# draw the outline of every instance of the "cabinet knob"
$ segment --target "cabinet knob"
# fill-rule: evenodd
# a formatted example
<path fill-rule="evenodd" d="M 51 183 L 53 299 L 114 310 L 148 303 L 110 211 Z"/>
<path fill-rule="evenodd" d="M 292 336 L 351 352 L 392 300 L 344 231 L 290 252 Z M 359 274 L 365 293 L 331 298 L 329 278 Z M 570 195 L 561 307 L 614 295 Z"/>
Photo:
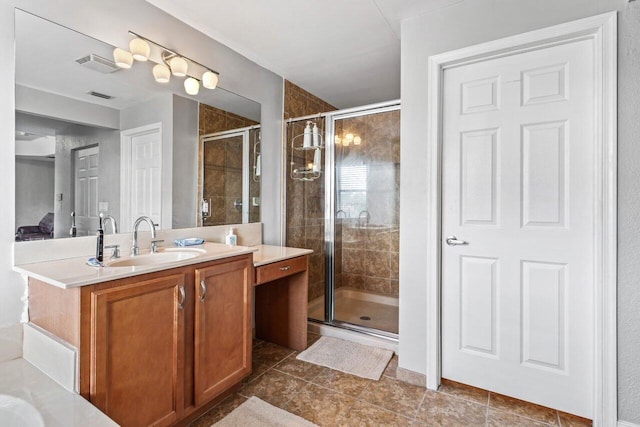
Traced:
<path fill-rule="evenodd" d="M 201 290 L 200 301 L 203 302 L 205 298 L 206 294 L 206 285 L 204 280 L 203 279 L 200 283 Z"/>
<path fill-rule="evenodd" d="M 178 304 L 178 309 L 182 310 L 184 307 L 185 298 L 186 298 L 184 286 L 180 285 L 182 286 L 179 286 L 179 292 L 180 298 Z"/>
<path fill-rule="evenodd" d="M 290 267 L 292 266 L 283 266 L 285 267 L 280 267 L 280 271 L 286 271 L 292 268 Z"/>

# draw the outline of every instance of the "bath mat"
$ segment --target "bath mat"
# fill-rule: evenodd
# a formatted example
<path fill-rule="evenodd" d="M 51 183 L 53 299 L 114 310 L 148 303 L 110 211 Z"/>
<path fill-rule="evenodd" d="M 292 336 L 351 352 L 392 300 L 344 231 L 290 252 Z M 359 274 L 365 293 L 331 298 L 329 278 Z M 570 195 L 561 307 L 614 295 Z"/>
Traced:
<path fill-rule="evenodd" d="M 275 427 L 279 426 L 288 427 L 317 427 L 316 425 L 300 417 L 281 409 L 271 405 L 256 397 L 251 397 L 246 401 L 235 409 L 223 419 L 213 425 L 212 427 Z"/>
<path fill-rule="evenodd" d="M 343 372 L 365 378 L 375 380 L 379 380 L 392 356 L 393 352 L 389 350 L 368 346 L 348 341 L 330 337 L 323 336 L 309 348 L 298 355 L 296 359 L 323 366 Z"/>

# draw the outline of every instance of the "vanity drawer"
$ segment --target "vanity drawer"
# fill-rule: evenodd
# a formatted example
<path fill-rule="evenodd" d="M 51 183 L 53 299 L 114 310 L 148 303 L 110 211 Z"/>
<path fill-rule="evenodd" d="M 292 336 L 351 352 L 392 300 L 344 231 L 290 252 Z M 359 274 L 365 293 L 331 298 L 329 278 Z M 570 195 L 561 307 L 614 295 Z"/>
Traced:
<path fill-rule="evenodd" d="M 308 268 L 308 257 L 305 256 L 289 259 L 260 266 L 256 268 L 256 284 L 261 284 L 304 271 Z"/>

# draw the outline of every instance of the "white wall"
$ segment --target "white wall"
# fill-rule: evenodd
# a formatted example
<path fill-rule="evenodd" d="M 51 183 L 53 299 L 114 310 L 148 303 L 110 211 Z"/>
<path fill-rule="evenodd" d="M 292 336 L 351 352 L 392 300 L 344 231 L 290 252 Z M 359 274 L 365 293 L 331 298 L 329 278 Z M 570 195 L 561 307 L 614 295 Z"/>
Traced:
<path fill-rule="evenodd" d="M 54 162 L 51 160 L 20 158 L 16 160 L 16 200 L 15 204 L 16 216 L 16 227 L 27 225 L 37 225 L 44 215 L 49 212 L 54 212 Z"/>
<path fill-rule="evenodd" d="M 400 280 L 402 284 L 400 295 L 400 367 L 425 373 L 426 363 L 426 273 L 424 260 L 433 255 L 427 252 L 425 213 L 426 207 L 426 175 L 410 172 L 422 169 L 427 159 L 426 135 L 427 99 L 427 59 L 431 55 L 614 10 L 620 10 L 619 31 L 619 156 L 619 388 L 619 415 L 621 419 L 640 423 L 640 310 L 640 287 L 637 282 L 640 275 L 640 227 L 637 220 L 640 207 L 640 171 L 638 164 L 640 149 L 637 139 L 640 134 L 639 78 L 640 74 L 640 2 L 627 4 L 626 0 L 475 0 L 462 2 L 404 22 L 402 28 L 402 160 Z"/>
<path fill-rule="evenodd" d="M 123 47 L 128 45 L 129 39 L 128 30 L 133 30 L 220 71 L 220 86 L 224 88 L 261 104 L 263 148 L 263 202 L 262 206 L 265 243 L 277 244 L 281 242 L 281 192 L 283 81 L 281 77 L 261 67 L 142 0 L 59 0 L 54 2 L 47 0 L 0 0 L 0 49 L 3 53 L 3 59 L 0 63 L 0 119 L 0 141 L 8 141 L 0 152 L 0 169 L 4 175 L 5 198 L 8 202 L 0 205 L 0 325 L 20 321 L 26 306 L 22 298 L 25 291 L 25 284 L 22 278 L 11 270 L 15 212 L 14 112 L 15 108 L 14 79 L 15 58 L 14 35 L 14 8 L 19 8 L 111 44 Z"/>
<path fill-rule="evenodd" d="M 199 108 L 198 102 L 174 94 L 173 100 L 173 207 L 172 228 L 185 228 L 196 227 L 197 213 L 198 151 L 199 147 L 198 132 Z"/>

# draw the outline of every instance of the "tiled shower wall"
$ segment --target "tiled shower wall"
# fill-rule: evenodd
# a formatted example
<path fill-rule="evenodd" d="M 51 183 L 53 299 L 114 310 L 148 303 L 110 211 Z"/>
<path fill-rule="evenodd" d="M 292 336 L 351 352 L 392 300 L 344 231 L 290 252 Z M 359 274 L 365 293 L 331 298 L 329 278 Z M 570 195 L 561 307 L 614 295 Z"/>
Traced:
<path fill-rule="evenodd" d="M 310 256 L 309 287 L 309 301 L 324 294 L 325 279 L 324 270 L 324 171 L 323 176 L 317 180 L 304 182 L 287 178 L 286 199 L 287 231 L 286 246 L 308 248 L 315 252 Z M 293 118 L 336 110 L 336 108 L 290 82 L 285 80 L 284 119 Z M 287 126 L 286 139 L 287 165 L 287 177 L 289 173 L 289 163 L 291 159 L 291 138 L 303 131 L 304 123 L 296 123 Z M 296 158 L 295 161 L 304 165 L 308 159 Z"/>
<path fill-rule="evenodd" d="M 204 218 L 204 225 L 209 226 L 214 225 L 242 223 L 242 213 L 234 207 L 235 200 L 242 197 L 242 138 L 234 137 L 222 141 L 210 142 L 201 147 L 200 157 L 203 168 L 203 198 L 211 200 L 211 216 Z M 200 103 L 199 114 L 199 136 L 256 125 L 259 123 L 232 113 Z M 249 189 L 250 193 L 249 222 L 256 222 L 260 220 L 259 211 L 260 207 L 251 203 L 252 199 L 260 196 L 260 183 L 253 180 L 253 167 L 255 159 L 253 148 L 259 130 L 250 130 L 250 137 L 249 152 L 251 177 Z"/>

